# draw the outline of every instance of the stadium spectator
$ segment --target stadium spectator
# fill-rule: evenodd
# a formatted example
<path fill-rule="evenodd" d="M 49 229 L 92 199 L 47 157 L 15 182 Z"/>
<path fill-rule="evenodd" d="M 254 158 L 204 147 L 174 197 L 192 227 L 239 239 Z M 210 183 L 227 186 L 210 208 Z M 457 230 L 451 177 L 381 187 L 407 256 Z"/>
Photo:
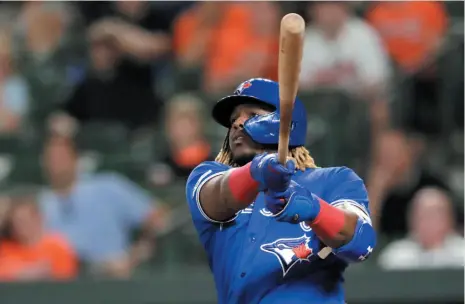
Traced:
<path fill-rule="evenodd" d="M 108 173 L 102 173 L 86 176 L 79 175 L 77 164 L 78 152 L 71 139 L 59 136 L 51 136 L 45 144 L 43 163 L 50 186 L 44 189 L 40 196 L 40 205 L 47 227 L 60 232 L 67 236 L 76 250 L 79 257 L 90 269 L 100 274 L 118 277 L 126 277 L 130 275 L 135 267 L 149 257 L 153 249 L 156 230 L 164 227 L 164 214 L 151 197 L 140 188 L 121 175 Z M 141 236 L 131 245 L 131 233 L 136 229 L 141 229 Z"/>
<path fill-rule="evenodd" d="M 1 193 L 3 194 L 0 194 L 0 228 L 1 230 L 3 226 L 8 213 L 9 207 L 9 206 L 11 203 L 11 197 L 12 196 Z"/>
<path fill-rule="evenodd" d="M 13 61 L 11 57 L 11 34 L 8 28 L 0 29 L 0 134 L 7 133 L 16 133 L 21 127 L 23 120 L 28 113 L 29 99 L 29 95 L 27 83 L 24 80 L 19 74 L 15 73 L 15 69 Z"/>
<path fill-rule="evenodd" d="M 174 97 L 168 102 L 165 117 L 168 148 L 161 160 L 168 166 L 169 171 L 159 165 L 155 167 L 159 169 L 151 171 L 151 179 L 155 184 L 166 183 L 174 179 L 170 177 L 176 177 L 185 180 L 193 169 L 202 162 L 213 158 L 210 144 L 205 137 L 203 113 L 205 112 L 203 101 L 193 95 L 187 94 L 181 94 Z"/>
<path fill-rule="evenodd" d="M 390 270 L 434 269 L 443 268 L 464 268 L 464 250 L 465 242 L 462 236 L 455 231 L 455 224 L 452 203 L 447 194 L 441 189 L 427 187 L 420 190 L 414 196 L 409 215 L 409 231 L 406 237 L 388 244 L 379 257 L 379 263 L 382 268 Z"/>
<path fill-rule="evenodd" d="M 437 114 L 440 108 L 440 78 L 437 74 L 437 60 L 440 55 L 448 25 L 448 20 L 444 4 L 438 1 L 401 1 L 397 2 L 377 2 L 369 5 L 367 16 L 368 20 L 378 31 L 390 55 L 402 73 L 411 77 L 407 83 L 410 87 L 411 92 L 408 99 L 412 104 L 409 108 L 407 120 L 408 127 L 423 133 L 436 134 L 440 131 L 441 126 Z"/>
<path fill-rule="evenodd" d="M 76 83 L 82 79 L 84 71 L 84 53 L 82 31 L 79 24 L 78 16 L 70 3 L 58 2 L 42 2 L 32 1 L 22 3 L 22 9 L 14 29 L 13 52 L 15 63 L 20 73 L 25 77 L 30 89 L 30 95 L 32 99 L 31 106 L 35 119 L 40 120 L 35 122 L 43 123 L 43 119 L 69 94 Z"/>
<path fill-rule="evenodd" d="M 91 68 L 88 72 L 83 82 L 79 84 L 73 94 L 65 103 L 64 109 L 67 114 L 75 118 L 82 123 L 93 121 L 107 121 L 120 122 L 132 130 L 154 124 L 158 115 L 163 102 L 155 87 L 157 73 L 153 72 L 156 62 L 162 62 L 171 49 L 170 34 L 169 36 L 170 23 L 164 16 L 151 9 L 149 2 L 139 1 L 117 1 L 108 3 L 86 3 L 80 4 L 84 9 L 95 6 L 102 8 L 101 14 L 87 21 L 90 25 L 88 30 L 91 64 Z"/>
<path fill-rule="evenodd" d="M 300 79 L 300 86 L 302 90 L 311 90 L 325 88 L 333 88 L 342 90 L 369 101 L 370 105 L 371 118 L 374 138 L 388 126 L 389 120 L 388 102 L 386 92 L 390 75 L 390 67 L 387 55 L 381 41 L 373 28 L 362 20 L 354 16 L 349 3 L 341 1 L 329 2 L 318 1 L 309 3 L 307 7 L 307 13 L 310 20 L 304 39 L 304 49 Z"/>
<path fill-rule="evenodd" d="M 400 1 L 398 2 L 377 2 L 369 5 L 367 12 L 367 18 L 371 25 L 376 28 L 383 41 L 386 46 L 387 50 L 394 60 L 406 73 L 413 74 L 417 72 L 436 59 L 437 53 L 440 49 L 447 29 L 447 16 L 443 3 L 437 1 L 419 2 Z"/>
<path fill-rule="evenodd" d="M 407 231 L 407 210 L 412 198 L 418 190 L 428 186 L 434 186 L 446 189 L 446 185 L 440 177 L 426 169 L 423 162 L 425 154 L 422 140 L 416 138 L 412 135 L 407 135 L 399 131 L 391 131 L 382 136 L 375 147 L 372 164 L 368 173 L 367 184 L 370 197 L 370 208 L 372 212 L 372 218 L 374 226 L 379 226 L 379 231 L 391 237 L 395 236 L 404 235 Z"/>
<path fill-rule="evenodd" d="M 116 44 L 118 43 L 111 37 L 96 36 L 90 35 L 89 51 L 92 65 L 85 78 L 76 88 L 68 100 L 66 100 L 63 106 L 64 113 L 77 120 L 78 123 L 83 124 L 90 122 L 101 121 L 118 122 L 131 129 L 137 128 L 150 123 L 154 123 L 154 116 L 157 110 L 157 103 L 154 97 L 151 87 L 128 82 L 126 76 L 118 71 L 118 65 L 121 61 L 122 55 Z M 63 115 L 56 116 L 50 121 L 53 125 L 56 121 L 56 119 L 66 117 Z"/>
<path fill-rule="evenodd" d="M 3 226 L 0 244 L 0 280 L 4 281 L 29 280 L 57 280 L 74 278 L 78 272 L 78 261 L 73 250 L 64 237 L 58 234 L 44 231 L 42 221 L 42 217 L 37 207 L 34 197 L 14 198 L 7 213 L 6 221 Z"/>
<path fill-rule="evenodd" d="M 182 69 L 189 69 L 198 68 L 202 69 L 204 74 L 201 86 L 204 91 L 217 94 L 233 89 L 237 84 L 253 75 L 257 77 L 276 79 L 277 67 L 279 20 L 279 9 L 275 3 L 268 2 L 231 3 L 227 2 L 198 2 L 190 9 L 185 12 L 174 22 L 174 47 L 178 67 Z"/>
<path fill-rule="evenodd" d="M 300 81 L 302 88 L 311 89 L 326 86 L 345 89 L 352 93 L 372 87 L 378 87 L 387 85 L 389 74 L 389 63 L 382 44 L 375 30 L 362 20 L 352 15 L 350 4 L 342 2 L 318 2 L 308 4 L 307 13 L 311 21 L 305 33 L 303 61 Z"/>

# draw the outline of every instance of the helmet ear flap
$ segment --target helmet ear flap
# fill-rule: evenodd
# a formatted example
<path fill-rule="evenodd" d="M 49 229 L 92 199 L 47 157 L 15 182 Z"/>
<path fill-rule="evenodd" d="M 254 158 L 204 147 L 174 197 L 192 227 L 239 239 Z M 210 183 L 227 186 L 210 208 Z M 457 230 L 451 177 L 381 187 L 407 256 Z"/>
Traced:
<path fill-rule="evenodd" d="M 244 131 L 256 142 L 263 145 L 277 145 L 279 142 L 280 114 L 278 110 L 264 115 L 258 115 L 247 120 L 244 124 Z M 304 119 L 293 117 L 291 124 L 291 128 L 289 144 L 290 147 L 296 147 L 305 145 L 306 133 L 306 118 Z"/>
<path fill-rule="evenodd" d="M 256 142 L 263 145 L 278 144 L 279 140 L 279 125 L 280 123 L 278 110 L 270 113 L 262 115 L 258 115 L 247 120 L 244 124 L 244 131 Z"/>

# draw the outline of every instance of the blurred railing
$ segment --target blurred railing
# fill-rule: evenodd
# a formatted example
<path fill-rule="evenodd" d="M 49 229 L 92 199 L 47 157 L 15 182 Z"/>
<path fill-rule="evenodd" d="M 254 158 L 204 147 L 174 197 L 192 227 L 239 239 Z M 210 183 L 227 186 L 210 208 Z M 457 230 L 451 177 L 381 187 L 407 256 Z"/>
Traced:
<path fill-rule="evenodd" d="M 0 300 L 2 304 L 63 304 L 100 304 L 104 303 L 119 304 L 155 304 L 180 303 L 184 304 L 197 303 L 207 304 L 216 302 L 216 293 L 211 276 L 207 269 L 199 268 L 184 268 L 172 273 L 160 273 L 147 277 L 126 281 L 113 281 L 89 280 L 70 283 L 29 283 L 0 285 Z M 377 270 L 351 271 L 346 276 L 346 293 L 347 302 L 351 304 L 364 303 L 369 304 L 384 303 L 388 304 L 405 303 L 436 303 L 440 304 L 457 303 L 463 303 L 463 288 L 464 284 L 463 271 L 429 271 L 407 272 L 381 272 Z"/>

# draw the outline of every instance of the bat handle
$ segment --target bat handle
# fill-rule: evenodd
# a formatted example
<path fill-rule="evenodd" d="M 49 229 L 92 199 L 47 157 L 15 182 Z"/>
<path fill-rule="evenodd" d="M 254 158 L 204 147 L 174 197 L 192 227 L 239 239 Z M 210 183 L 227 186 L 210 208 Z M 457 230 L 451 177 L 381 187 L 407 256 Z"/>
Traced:
<path fill-rule="evenodd" d="M 289 148 L 290 129 L 291 121 L 292 110 L 288 108 L 283 107 L 281 111 L 283 115 L 280 118 L 279 143 L 278 141 L 278 159 L 281 164 L 285 165 L 287 160 Z"/>
<path fill-rule="evenodd" d="M 280 143 L 278 147 L 278 159 L 281 164 L 284 165 L 286 164 L 287 157 L 288 151 L 287 145 L 282 144 Z"/>

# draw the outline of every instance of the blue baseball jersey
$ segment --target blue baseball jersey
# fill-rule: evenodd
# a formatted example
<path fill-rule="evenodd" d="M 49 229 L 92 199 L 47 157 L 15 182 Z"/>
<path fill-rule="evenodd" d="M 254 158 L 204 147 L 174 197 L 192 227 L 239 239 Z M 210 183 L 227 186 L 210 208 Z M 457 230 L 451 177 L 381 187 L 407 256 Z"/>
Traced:
<path fill-rule="evenodd" d="M 193 221 L 202 244 L 207 253 L 210 268 L 213 274 L 218 296 L 218 303 L 233 303 L 262 304 L 287 303 L 291 304 L 308 303 L 344 303 L 343 276 L 347 263 L 332 253 L 325 257 L 317 255 L 325 246 L 306 223 L 294 224 L 277 221 L 265 206 L 263 192 L 248 207 L 240 211 L 230 221 L 220 222 L 209 218 L 202 209 L 199 199 L 201 187 L 212 178 L 224 173 L 232 167 L 216 162 L 203 162 L 190 173 L 186 187 L 186 194 Z M 351 169 L 342 167 L 308 169 L 294 174 L 293 180 L 334 206 L 351 206 L 361 212 L 369 221 L 368 196 L 363 181 Z"/>

